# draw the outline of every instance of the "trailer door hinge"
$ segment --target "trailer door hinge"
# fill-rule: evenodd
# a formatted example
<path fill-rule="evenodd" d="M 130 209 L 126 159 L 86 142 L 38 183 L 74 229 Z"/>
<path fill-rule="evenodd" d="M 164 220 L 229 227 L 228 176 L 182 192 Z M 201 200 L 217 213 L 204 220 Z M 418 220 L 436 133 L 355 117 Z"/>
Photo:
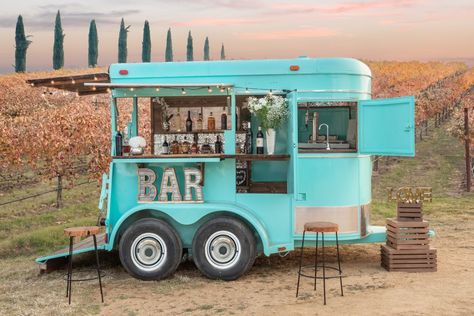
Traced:
<path fill-rule="evenodd" d="M 306 193 L 298 193 L 297 195 L 297 199 L 295 200 L 301 201 L 305 201 L 306 199 Z"/>

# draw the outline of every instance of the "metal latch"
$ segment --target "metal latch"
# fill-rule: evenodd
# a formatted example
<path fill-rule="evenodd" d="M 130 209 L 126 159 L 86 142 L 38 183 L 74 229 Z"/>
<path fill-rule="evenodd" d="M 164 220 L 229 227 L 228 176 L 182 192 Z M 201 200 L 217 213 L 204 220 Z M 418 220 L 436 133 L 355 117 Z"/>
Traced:
<path fill-rule="evenodd" d="M 301 201 L 305 201 L 306 199 L 306 193 L 298 193 L 297 196 L 296 200 Z"/>

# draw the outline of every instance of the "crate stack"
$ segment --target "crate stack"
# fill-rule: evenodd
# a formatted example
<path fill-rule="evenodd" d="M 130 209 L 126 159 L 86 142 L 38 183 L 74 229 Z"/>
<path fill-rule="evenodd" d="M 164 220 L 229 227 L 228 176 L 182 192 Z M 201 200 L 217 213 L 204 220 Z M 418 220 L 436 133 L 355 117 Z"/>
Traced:
<path fill-rule="evenodd" d="M 436 249 L 430 247 L 429 240 L 429 227 L 428 222 L 423 220 L 422 209 L 422 203 L 398 203 L 397 208 L 397 219 L 387 219 L 387 240 L 386 245 L 381 245 L 381 263 L 384 268 L 389 271 L 418 272 L 427 272 L 436 271 L 437 267 L 437 254 Z"/>

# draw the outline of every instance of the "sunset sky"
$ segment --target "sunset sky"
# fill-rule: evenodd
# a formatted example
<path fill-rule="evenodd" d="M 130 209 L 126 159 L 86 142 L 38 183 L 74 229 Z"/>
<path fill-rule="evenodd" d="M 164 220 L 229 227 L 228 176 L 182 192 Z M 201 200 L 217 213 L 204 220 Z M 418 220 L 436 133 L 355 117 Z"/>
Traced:
<path fill-rule="evenodd" d="M 370 0 L 280 1 L 258 0 L 176 0 L 172 1 L 150 0 L 131 1 L 119 0 L 72 1 L 60 0 L 48 1 L 24 0 L 3 2 L 0 17 L 0 73 L 11 72 L 14 61 L 14 37 L 15 25 L 18 14 L 23 15 L 27 34 L 32 35 L 33 42 L 28 50 L 27 65 L 28 70 L 51 69 L 54 20 L 57 9 L 61 10 L 63 27 L 65 34 L 65 67 L 87 67 L 87 36 L 90 19 L 96 19 L 99 35 L 99 64 L 104 66 L 117 61 L 117 44 L 120 19 L 124 17 L 127 25 L 131 25 L 128 41 L 129 62 L 140 62 L 143 21 L 148 19 L 152 28 L 152 61 L 164 61 L 166 31 L 171 26 L 175 60 L 185 60 L 186 37 L 190 29 L 193 35 L 195 60 L 202 59 L 204 36 L 209 36 L 212 59 L 218 59 L 221 42 L 225 44 L 228 59 L 289 58 L 305 55 L 312 57 L 350 57 L 381 60 L 386 59 L 395 60 L 474 59 L 474 0 Z"/>

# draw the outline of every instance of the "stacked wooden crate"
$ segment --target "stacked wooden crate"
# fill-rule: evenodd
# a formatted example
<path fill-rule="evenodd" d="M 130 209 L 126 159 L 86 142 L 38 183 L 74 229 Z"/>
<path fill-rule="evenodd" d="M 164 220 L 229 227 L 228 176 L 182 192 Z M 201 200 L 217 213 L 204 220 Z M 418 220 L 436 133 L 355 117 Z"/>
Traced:
<path fill-rule="evenodd" d="M 382 267 L 389 271 L 422 272 L 436 271 L 437 267 L 437 256 L 436 249 L 430 247 L 429 242 L 429 228 L 428 222 L 423 220 L 421 203 L 398 203 L 396 219 L 387 219 L 387 244 L 381 246 L 381 251 Z"/>

